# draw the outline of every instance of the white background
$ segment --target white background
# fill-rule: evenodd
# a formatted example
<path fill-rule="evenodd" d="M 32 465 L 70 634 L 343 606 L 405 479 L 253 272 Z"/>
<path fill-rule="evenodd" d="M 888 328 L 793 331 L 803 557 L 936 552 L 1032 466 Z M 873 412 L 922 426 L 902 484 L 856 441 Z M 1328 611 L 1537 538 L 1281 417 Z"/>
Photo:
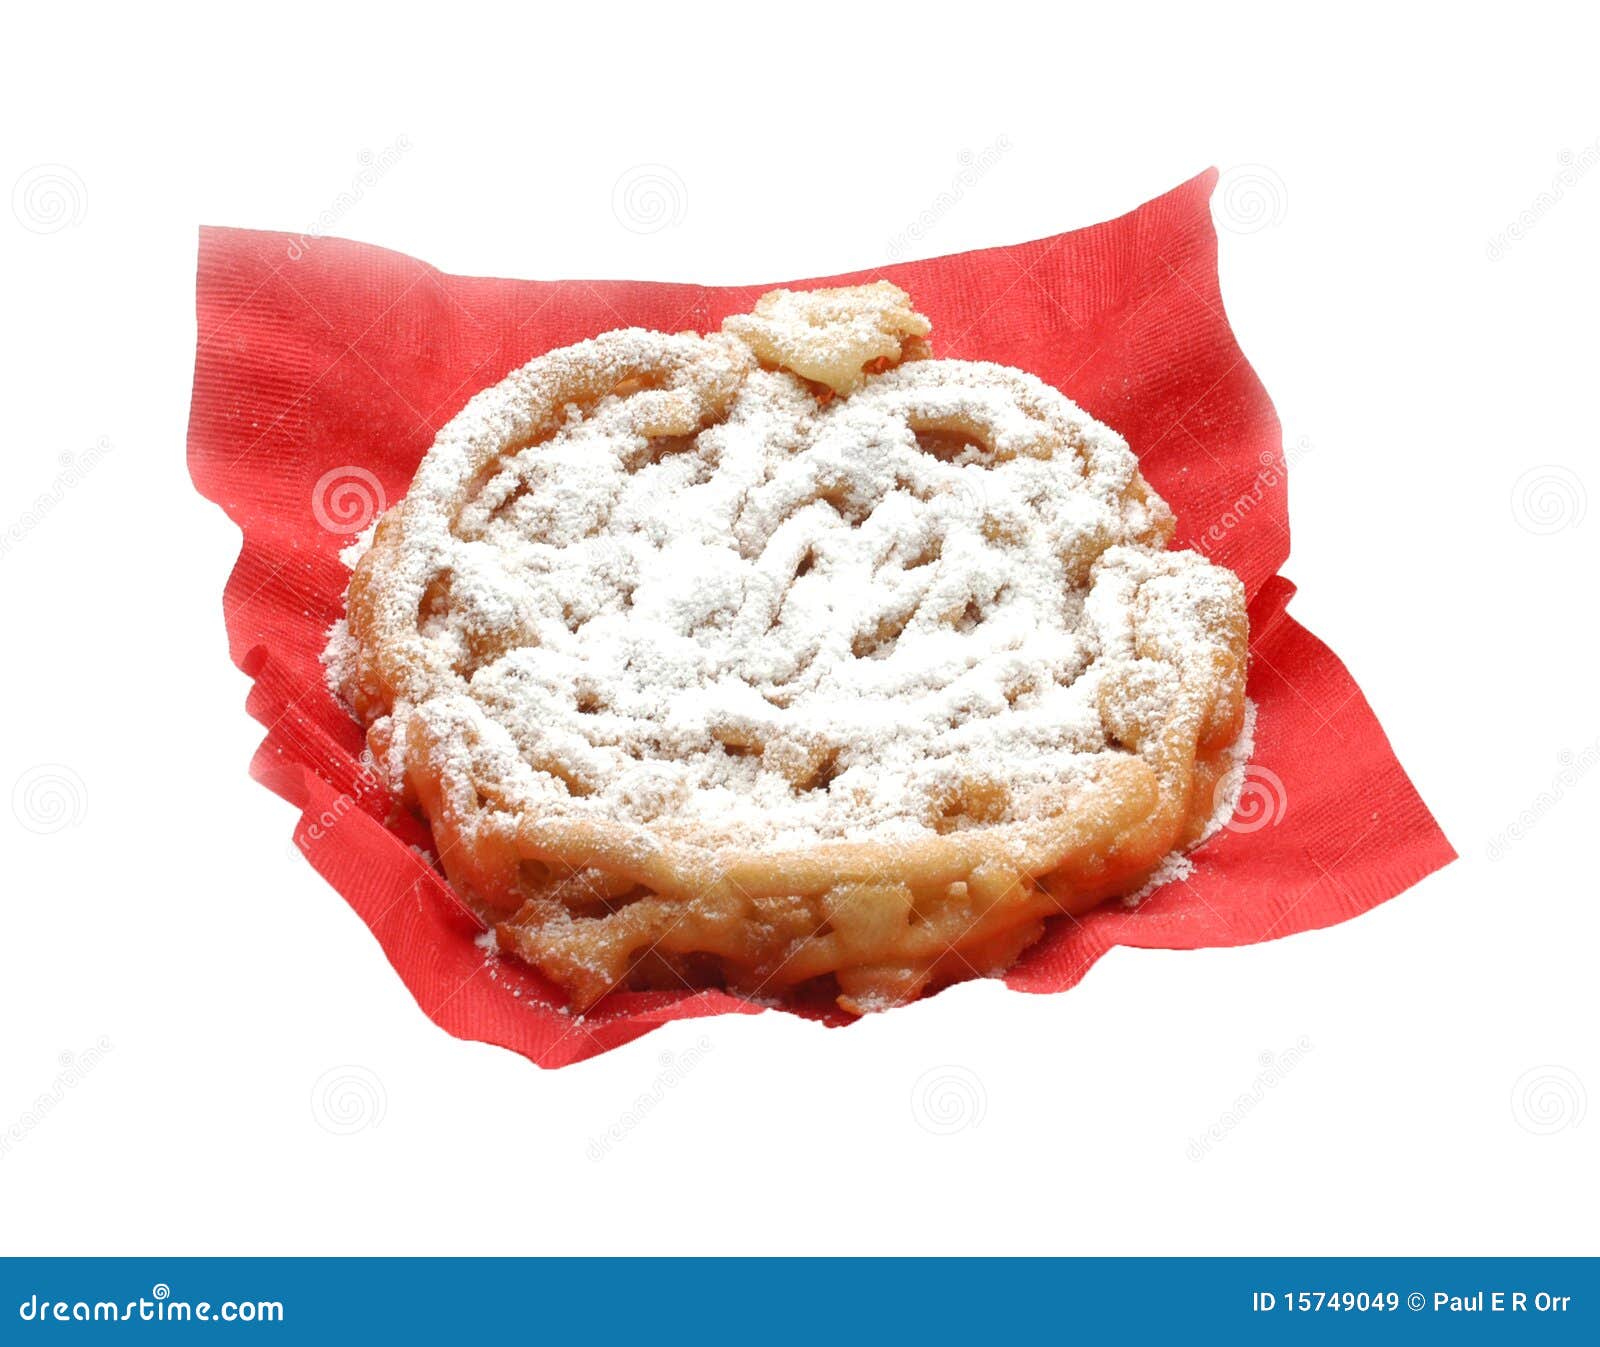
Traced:
<path fill-rule="evenodd" d="M 1600 463 L 1595 411 L 1600 212 L 1595 10 L 1526 5 L 1412 21 L 1392 5 L 1311 19 L 1283 9 L 1059 16 L 990 2 L 942 11 L 866 5 L 686 17 L 680 5 L 635 10 L 380 6 L 355 18 L 328 4 L 172 15 L 27 6 L 10 14 L 0 133 L 6 401 L 3 697 L 0 801 L 0 1248 L 7 1252 L 399 1252 L 774 1251 L 1591 1253 L 1600 1162 L 1595 813 L 1600 796 L 1595 619 Z M 422 1016 L 360 922 L 289 847 L 293 811 L 245 774 L 261 730 L 242 710 L 248 683 L 227 661 L 219 598 L 239 537 L 184 469 L 198 223 L 306 230 L 401 136 L 410 148 L 330 229 L 465 273 L 748 281 L 868 266 L 991 144 L 1010 146 L 908 252 L 926 255 L 1035 237 L 1119 214 L 1214 163 L 1255 185 L 1222 232 L 1223 292 L 1237 332 L 1301 452 L 1291 476 L 1297 616 L 1346 658 L 1463 860 L 1371 914 L 1335 929 L 1236 951 L 1112 954 L 1071 994 L 1040 998 L 973 984 L 839 1033 L 776 1015 L 683 1024 L 581 1066 L 543 1073 L 507 1051 L 450 1039 Z M 668 168 L 665 217 L 643 217 L 617 187 L 650 163 Z M 31 526 L 32 501 L 102 438 L 112 449 Z M 598 1160 L 591 1145 L 645 1094 L 660 1101 Z M 1191 1143 L 1252 1091 L 1261 1100 L 1197 1160 Z M 1303 1061 L 1262 1089 L 1260 1056 L 1304 1041 Z M 696 1064 L 664 1087 L 662 1053 Z M 1490 245 L 1524 211 L 1524 237 Z M 1490 847 L 1527 810 L 1531 828 Z"/>

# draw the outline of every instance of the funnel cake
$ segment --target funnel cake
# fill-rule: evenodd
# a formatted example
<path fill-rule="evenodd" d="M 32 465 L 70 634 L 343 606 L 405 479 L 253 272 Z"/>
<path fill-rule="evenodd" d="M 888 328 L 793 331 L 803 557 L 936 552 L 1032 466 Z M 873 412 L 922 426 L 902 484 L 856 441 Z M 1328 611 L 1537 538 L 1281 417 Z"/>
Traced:
<path fill-rule="evenodd" d="M 894 285 L 771 294 L 713 335 L 621 330 L 542 355 L 476 397 L 440 432 L 403 500 L 380 519 L 328 648 L 330 680 L 366 727 L 372 754 L 395 788 L 428 819 L 450 884 L 495 929 L 500 947 L 540 969 L 583 1011 L 616 987 L 718 986 L 760 998 L 823 990 L 852 1014 L 883 1007 L 953 980 L 1003 972 L 1055 917 L 1137 890 L 1166 857 L 1202 836 L 1245 718 L 1246 605 L 1238 578 L 1193 553 L 1164 551 L 1174 523 L 1123 439 L 1034 376 L 995 364 L 929 358 L 928 323 Z"/>

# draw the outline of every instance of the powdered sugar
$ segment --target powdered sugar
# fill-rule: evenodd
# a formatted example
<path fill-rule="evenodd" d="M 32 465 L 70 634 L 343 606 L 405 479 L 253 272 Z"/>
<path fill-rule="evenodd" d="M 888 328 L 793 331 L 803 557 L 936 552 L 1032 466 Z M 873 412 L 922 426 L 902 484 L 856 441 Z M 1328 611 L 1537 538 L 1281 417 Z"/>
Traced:
<path fill-rule="evenodd" d="M 1229 768 L 1218 780 L 1213 792 L 1214 807 L 1191 851 L 1197 849 L 1229 823 L 1238 808 L 1250 758 L 1253 754 L 1257 709 L 1253 701 L 1246 699 L 1243 725 L 1237 738 L 1229 750 Z M 1136 908 L 1153 893 L 1171 883 L 1187 880 L 1196 871 L 1196 863 L 1185 851 L 1175 850 L 1166 855 L 1141 887 L 1123 898 L 1124 906 Z"/>
<path fill-rule="evenodd" d="M 649 389 L 570 408 L 548 434 L 519 422 L 517 376 L 477 399 L 426 460 L 411 494 L 447 501 L 476 436 L 535 441 L 496 460 L 463 510 L 420 510 L 412 518 L 421 647 L 429 667 L 452 671 L 446 688 L 392 708 L 399 730 L 414 716 L 462 754 L 493 755 L 519 810 L 645 826 L 662 833 L 772 846 L 904 838 L 1053 813 L 1071 782 L 1160 723 L 1215 641 L 1215 611 L 1236 601 L 1237 580 L 1192 554 L 1160 551 L 1171 516 L 1140 480 L 1127 443 L 1032 375 L 982 362 L 917 361 L 869 378 L 848 397 L 822 404 L 794 374 L 751 367 L 726 338 L 656 338 L 709 365 L 709 385 L 736 386 L 720 420 L 676 430 L 697 389 Z M 348 687 L 358 659 L 347 632 L 334 630 L 327 655 L 332 681 Z M 627 366 L 633 334 L 615 334 Z"/>
<path fill-rule="evenodd" d="M 378 521 L 374 518 L 339 554 L 341 562 L 352 571 L 371 546 Z"/>

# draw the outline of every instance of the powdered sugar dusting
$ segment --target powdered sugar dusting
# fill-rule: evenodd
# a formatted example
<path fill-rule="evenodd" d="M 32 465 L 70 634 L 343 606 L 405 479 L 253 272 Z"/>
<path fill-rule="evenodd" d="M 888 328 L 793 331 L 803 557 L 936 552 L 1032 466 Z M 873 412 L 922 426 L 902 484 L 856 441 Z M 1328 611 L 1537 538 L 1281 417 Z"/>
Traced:
<path fill-rule="evenodd" d="M 1250 758 L 1253 754 L 1257 709 L 1255 702 L 1246 698 L 1242 730 L 1229 751 L 1229 767 L 1218 780 L 1213 794 L 1214 808 L 1191 851 L 1197 849 L 1224 827 L 1233 818 L 1240 800 Z M 1131 909 L 1137 907 L 1153 893 L 1171 883 L 1187 880 L 1196 870 L 1196 862 L 1185 851 L 1175 850 L 1165 856 L 1138 890 L 1124 896 L 1123 904 Z"/>
<path fill-rule="evenodd" d="M 1253 700 L 1246 698 L 1242 728 L 1229 753 L 1230 766 L 1217 782 L 1213 795 L 1214 808 L 1196 844 L 1202 844 L 1229 823 L 1237 810 L 1242 794 L 1250 761 L 1253 755 L 1257 715 L 1257 706 Z"/>
<path fill-rule="evenodd" d="M 1196 678 L 1218 639 L 1216 614 L 1238 604 L 1237 579 L 1193 554 L 1161 551 L 1171 515 L 1140 479 L 1128 444 L 1037 378 L 990 363 L 924 360 L 866 377 L 849 396 L 824 403 L 793 373 L 752 367 L 728 338 L 658 338 L 711 364 L 710 381 L 737 385 L 721 416 L 691 433 L 660 433 L 685 396 L 673 389 L 606 396 L 494 462 L 463 509 L 416 515 L 409 559 L 419 569 L 420 637 L 430 666 L 453 672 L 449 688 L 393 707 L 395 745 L 415 718 L 462 758 L 492 757 L 508 809 L 632 824 L 666 835 L 796 847 L 826 840 L 911 840 L 964 827 L 1049 816 L 1104 754 L 1129 752 Z M 456 435 L 517 438 L 517 375 L 470 406 Z M 442 434 L 412 490 L 448 499 L 462 453 Z M 334 629 L 326 657 L 332 682 L 348 687 L 357 659 L 348 631 Z M 618 334 L 619 350 L 655 334 Z"/>
<path fill-rule="evenodd" d="M 375 519 L 345 547 L 339 553 L 340 560 L 348 568 L 353 570 L 372 545 L 378 521 Z"/>

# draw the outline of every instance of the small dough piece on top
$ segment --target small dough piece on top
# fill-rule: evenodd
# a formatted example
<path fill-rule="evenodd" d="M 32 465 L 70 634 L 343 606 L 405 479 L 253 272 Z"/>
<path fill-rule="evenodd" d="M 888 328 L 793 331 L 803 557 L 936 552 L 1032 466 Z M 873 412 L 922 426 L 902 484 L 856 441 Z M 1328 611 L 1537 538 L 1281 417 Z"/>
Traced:
<path fill-rule="evenodd" d="M 746 343 L 764 366 L 785 369 L 845 396 L 854 391 L 868 374 L 910 359 L 925 358 L 929 353 L 925 338 L 932 328 L 929 319 L 915 311 L 909 295 L 891 282 L 881 280 L 871 284 L 800 292 L 778 289 L 761 296 L 752 312 L 726 318 L 722 329 Z"/>

